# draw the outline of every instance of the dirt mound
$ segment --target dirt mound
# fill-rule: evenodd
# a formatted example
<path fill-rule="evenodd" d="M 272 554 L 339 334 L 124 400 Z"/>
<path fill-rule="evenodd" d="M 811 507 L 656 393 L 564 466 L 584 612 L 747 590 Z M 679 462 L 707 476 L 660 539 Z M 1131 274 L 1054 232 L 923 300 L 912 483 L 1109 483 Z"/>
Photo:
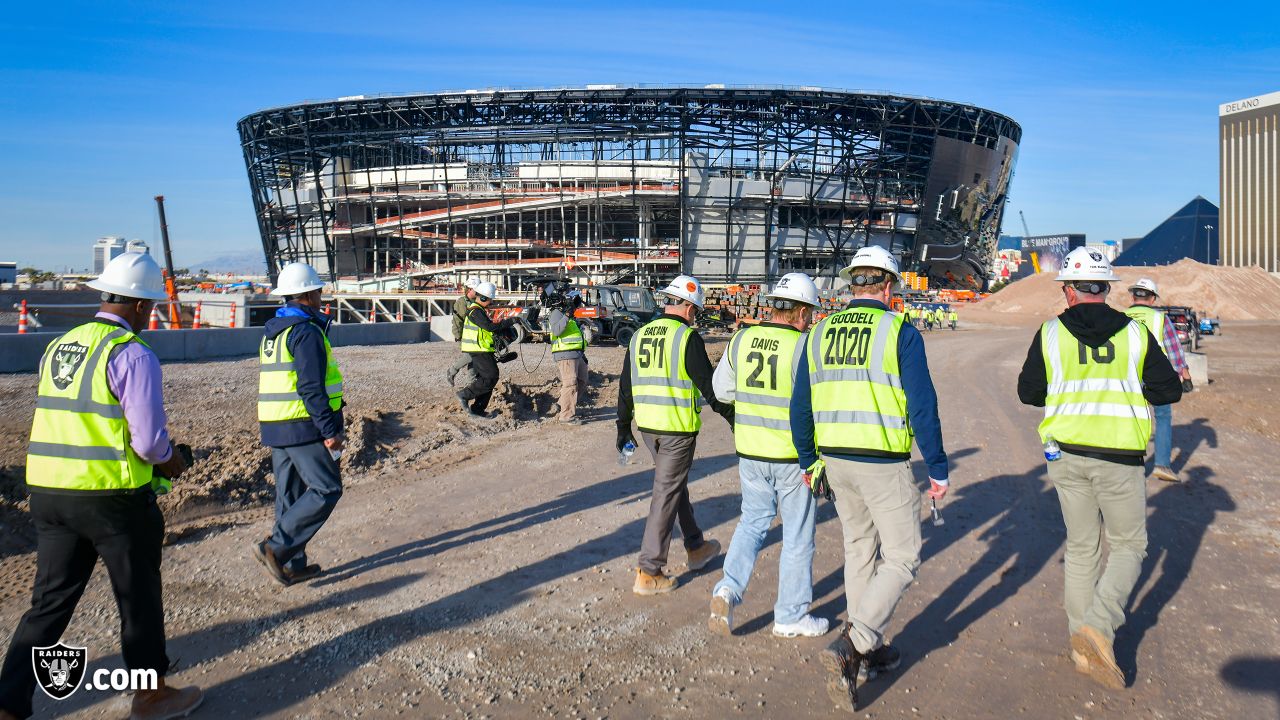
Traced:
<path fill-rule="evenodd" d="M 1163 304 L 1190 306 L 1200 313 L 1227 321 L 1273 319 L 1280 317 L 1280 280 L 1258 267 L 1239 268 L 1210 266 L 1186 258 L 1172 265 L 1156 267 L 1116 267 L 1122 282 L 1114 283 L 1109 302 L 1116 308 L 1126 308 L 1132 300 L 1125 290 L 1129 284 L 1143 277 L 1150 277 L 1159 284 Z M 1053 280 L 1054 273 L 1041 273 L 1017 281 L 974 306 L 980 309 L 1003 313 L 1016 313 L 1046 316 L 1060 312 L 1065 306 L 1059 284 Z"/>

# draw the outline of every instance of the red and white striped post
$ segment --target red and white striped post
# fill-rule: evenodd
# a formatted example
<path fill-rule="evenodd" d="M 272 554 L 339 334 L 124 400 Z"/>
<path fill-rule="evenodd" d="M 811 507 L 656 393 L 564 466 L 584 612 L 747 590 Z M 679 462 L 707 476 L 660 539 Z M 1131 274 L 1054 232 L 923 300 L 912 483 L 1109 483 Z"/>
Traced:
<path fill-rule="evenodd" d="M 160 329 L 159 327 L 160 319 L 157 305 L 153 305 L 152 313 L 151 313 L 148 326 L 148 330 L 154 331 Z"/>
<path fill-rule="evenodd" d="M 396 315 L 396 322 L 403 322 L 403 312 L 402 308 L 398 308 Z"/>
<path fill-rule="evenodd" d="M 27 302 L 25 299 L 21 301 L 18 324 L 18 334 L 26 334 L 28 331 L 28 317 Z"/>
<path fill-rule="evenodd" d="M 228 327 L 233 329 L 236 328 L 236 324 L 237 306 L 233 301 L 230 306 L 230 319 Z"/>
<path fill-rule="evenodd" d="M 192 329 L 201 329 L 202 325 L 202 302 L 198 301 L 194 311 Z"/>
<path fill-rule="evenodd" d="M 377 323 L 377 315 L 376 304 L 371 307 L 370 313 L 369 322 L 373 323 Z"/>

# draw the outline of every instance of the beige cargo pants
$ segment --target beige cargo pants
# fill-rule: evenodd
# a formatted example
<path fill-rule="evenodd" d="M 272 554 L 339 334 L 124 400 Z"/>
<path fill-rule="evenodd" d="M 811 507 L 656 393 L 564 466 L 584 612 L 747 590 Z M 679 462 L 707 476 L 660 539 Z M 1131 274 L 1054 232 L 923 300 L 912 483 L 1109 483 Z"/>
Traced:
<path fill-rule="evenodd" d="M 1047 463 L 1049 477 L 1057 492 L 1066 526 L 1065 577 L 1064 604 L 1071 634 L 1087 623 L 1113 641 L 1115 631 L 1125 621 L 1124 608 L 1140 574 L 1147 547 L 1145 482 L 1143 467 L 1125 465 L 1063 452 L 1060 460 Z M 1110 553 L 1104 567 L 1102 563 L 1102 538 L 1105 533 Z"/>
<path fill-rule="evenodd" d="M 573 359 L 557 361 L 558 371 L 561 387 L 559 401 L 560 411 L 557 419 L 568 422 L 576 417 L 576 410 L 580 395 L 585 395 L 588 389 L 588 365 L 581 356 Z"/>
<path fill-rule="evenodd" d="M 884 634 L 894 610 L 914 578 L 920 564 L 921 538 L 921 494 L 914 484 L 908 462 L 883 463 L 860 462 L 827 457 L 825 463 L 843 533 L 845 562 L 845 584 L 851 640 L 858 651 L 868 653 L 883 644 Z"/>

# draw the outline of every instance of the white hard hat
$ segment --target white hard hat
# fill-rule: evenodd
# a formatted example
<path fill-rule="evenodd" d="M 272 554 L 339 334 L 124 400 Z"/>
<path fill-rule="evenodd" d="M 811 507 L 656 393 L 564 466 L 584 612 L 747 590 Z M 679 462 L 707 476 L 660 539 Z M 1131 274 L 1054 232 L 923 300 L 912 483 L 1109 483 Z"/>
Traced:
<path fill-rule="evenodd" d="M 274 296 L 291 296 L 300 295 L 311 291 L 323 289 L 324 285 L 316 270 L 308 264 L 303 262 L 294 262 L 286 265 L 282 268 L 277 278 L 276 287 L 269 293 Z"/>
<path fill-rule="evenodd" d="M 779 299 L 790 300 L 816 307 L 820 304 L 818 288 L 806 273 L 796 272 L 784 275 L 766 297 L 773 299 Z"/>
<path fill-rule="evenodd" d="M 701 310 L 705 304 L 705 296 L 700 283 L 696 278 L 688 275 L 679 275 L 665 288 L 657 290 L 661 294 L 688 301 Z"/>
<path fill-rule="evenodd" d="M 88 287 L 101 291 L 128 298 L 147 300 L 163 300 L 167 298 L 163 273 L 150 254 L 131 252 L 122 254 L 111 260 L 99 277 L 86 283 Z"/>
<path fill-rule="evenodd" d="M 477 295 L 487 299 L 493 299 L 497 293 L 497 288 L 495 284 L 491 282 L 477 282 L 473 288 Z"/>
<path fill-rule="evenodd" d="M 1143 290 L 1154 296 L 1159 296 L 1157 285 L 1154 280 L 1147 278 L 1141 278 L 1128 288 L 1130 292 L 1137 290 Z"/>
<path fill-rule="evenodd" d="M 464 287 L 469 290 L 474 290 L 479 283 L 477 279 L 473 277 L 470 277 L 465 280 Z"/>
<path fill-rule="evenodd" d="M 1081 247 L 1069 252 L 1064 259 L 1061 271 L 1054 280 L 1059 282 L 1088 281 L 1115 282 L 1120 279 L 1115 273 L 1110 263 L 1102 253 L 1097 250 L 1086 247 Z"/>
<path fill-rule="evenodd" d="M 874 245 L 867 245 L 857 250 L 848 267 L 841 270 L 839 274 L 840 278 L 853 283 L 853 270 L 859 268 L 874 268 L 890 273 L 894 278 L 895 282 L 901 279 L 898 263 L 891 253 L 882 247 Z"/>

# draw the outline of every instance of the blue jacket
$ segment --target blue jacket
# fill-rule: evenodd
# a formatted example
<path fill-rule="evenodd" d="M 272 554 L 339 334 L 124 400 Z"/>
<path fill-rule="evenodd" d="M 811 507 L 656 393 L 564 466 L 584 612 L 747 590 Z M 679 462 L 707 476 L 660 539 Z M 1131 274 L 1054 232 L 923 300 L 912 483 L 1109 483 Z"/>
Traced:
<path fill-rule="evenodd" d="M 937 395 L 930 376 L 923 340 L 918 330 L 908 323 L 904 323 L 899 334 L 897 347 L 901 378 L 907 401 L 909 422 L 931 478 L 941 481 L 949 480 L 947 455 L 944 448 L 937 408 Z M 790 406 L 790 417 L 793 441 L 799 455 L 799 465 L 807 468 L 818 460 L 812 411 L 810 382 L 807 370 L 807 342 L 802 348 Z M 893 463 L 902 461 L 889 458 L 857 455 L 832 455 L 837 458 L 874 463 Z M 853 300 L 848 307 L 870 307 L 888 309 L 876 300 Z"/>
<path fill-rule="evenodd" d="M 265 325 L 265 338 L 274 339 L 291 327 L 295 328 L 288 337 L 288 349 L 294 357 L 295 370 L 298 376 L 298 391 L 309 414 L 309 418 L 281 422 L 259 423 L 263 445 L 271 447 L 285 447 L 311 443 L 338 436 L 343 428 L 343 412 L 331 410 L 325 386 L 327 362 L 324 340 L 330 321 L 329 317 L 306 306 L 291 302 L 279 310 Z"/>

